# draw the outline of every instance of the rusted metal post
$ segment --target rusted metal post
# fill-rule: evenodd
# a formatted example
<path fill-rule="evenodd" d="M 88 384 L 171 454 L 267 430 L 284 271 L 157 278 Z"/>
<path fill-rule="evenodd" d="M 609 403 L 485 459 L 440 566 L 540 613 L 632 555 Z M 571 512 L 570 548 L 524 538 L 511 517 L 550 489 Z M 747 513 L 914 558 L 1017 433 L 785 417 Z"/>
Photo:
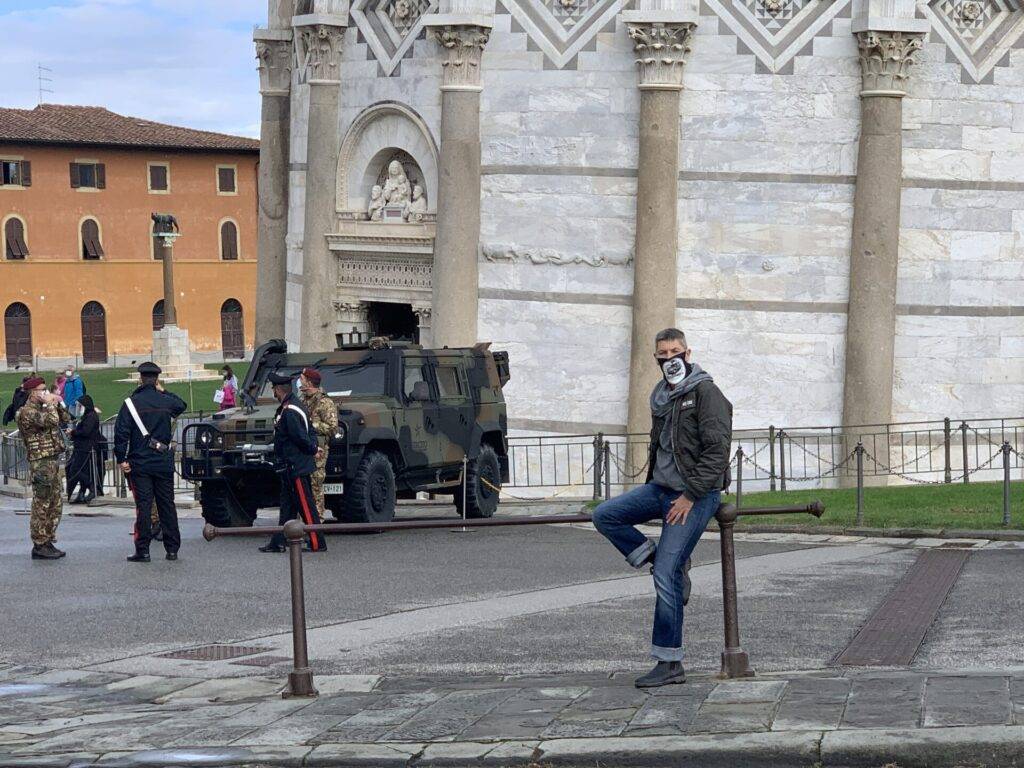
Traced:
<path fill-rule="evenodd" d="M 861 441 L 858 441 L 855 451 L 856 455 L 856 526 L 863 526 L 863 499 L 864 485 L 863 464 L 864 448 Z"/>
<path fill-rule="evenodd" d="M 603 461 L 601 452 L 604 438 L 602 433 L 599 432 L 595 437 L 593 443 L 593 454 L 594 458 L 593 465 L 593 500 L 601 499 Z"/>
<path fill-rule="evenodd" d="M 774 425 L 769 425 L 769 449 L 770 491 L 776 491 L 775 457 L 775 449 L 774 445 L 775 441 L 775 429 Z"/>
<path fill-rule="evenodd" d="M 733 530 L 737 516 L 737 509 L 735 505 L 726 504 L 719 507 L 716 516 L 720 531 L 721 559 L 723 582 L 723 602 L 725 647 L 721 655 L 721 677 L 728 678 L 751 677 L 755 672 L 750 668 L 748 655 L 740 647 L 735 566 L 735 551 Z"/>
<path fill-rule="evenodd" d="M 737 447 L 736 454 L 736 461 L 737 465 L 736 470 L 736 507 L 739 508 L 741 504 L 742 493 L 743 467 L 743 463 L 744 453 L 741 445 Z"/>
<path fill-rule="evenodd" d="M 780 488 L 783 492 L 787 490 L 786 485 L 785 439 L 785 432 L 780 429 L 778 433 L 779 449 Z"/>
<path fill-rule="evenodd" d="M 604 499 L 610 499 L 611 495 L 610 491 L 611 487 L 610 474 L 610 443 L 606 440 L 603 444 L 603 455 L 604 493 Z"/>
<path fill-rule="evenodd" d="M 944 418 L 944 482 L 948 484 L 952 482 L 951 453 L 951 421 L 949 417 Z"/>
<path fill-rule="evenodd" d="M 962 458 L 963 462 L 962 466 L 963 474 L 963 484 L 969 484 L 968 457 L 968 453 L 967 438 L 968 426 L 966 422 L 962 422 L 960 426 L 962 445 Z"/>
<path fill-rule="evenodd" d="M 1009 526 L 1011 521 L 1010 514 L 1010 461 L 1011 447 L 1008 441 L 1004 441 L 1001 450 L 1003 454 L 1003 517 L 1002 522 L 1003 526 Z"/>
<path fill-rule="evenodd" d="M 293 670 L 289 672 L 287 689 L 282 694 L 283 698 L 304 697 L 315 697 L 319 695 L 315 687 L 308 659 L 302 562 L 302 547 L 305 536 L 305 526 L 297 520 L 291 520 L 284 524 L 283 530 L 287 543 L 290 567 L 292 614 L 293 652 Z"/>

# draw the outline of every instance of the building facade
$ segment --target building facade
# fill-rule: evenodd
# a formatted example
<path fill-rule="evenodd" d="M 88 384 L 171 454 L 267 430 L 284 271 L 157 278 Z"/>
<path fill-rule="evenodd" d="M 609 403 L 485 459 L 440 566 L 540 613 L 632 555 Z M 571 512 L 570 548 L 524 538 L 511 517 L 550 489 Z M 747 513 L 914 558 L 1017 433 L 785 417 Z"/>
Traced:
<path fill-rule="evenodd" d="M 1014 0 L 487 0 L 310 0 L 271 0 L 268 27 L 256 33 L 263 99 L 262 195 L 261 242 L 261 282 L 284 289 L 259 293 L 267 334 L 283 333 L 292 345 L 317 349 L 352 330 L 415 336 L 430 344 L 461 344 L 483 339 L 510 351 L 513 377 L 506 390 L 512 427 L 537 432 L 643 431 L 647 396 L 658 373 L 651 356 L 653 332 L 672 323 L 686 330 L 696 358 L 735 403 L 736 426 L 854 424 L 943 417 L 1013 416 L 1024 398 L 1024 5 Z"/>
<path fill-rule="evenodd" d="M 198 359 L 241 358 L 252 348 L 255 314 L 256 228 L 258 143 L 252 140 L 156 124 L 94 108 L 43 105 L 33 110 L 0 110 L 0 239 L 0 305 L 4 312 L 2 365 L 47 367 L 70 360 L 82 364 L 123 364 L 151 353 L 153 330 L 163 325 L 162 265 L 154 248 L 151 212 L 174 213 L 182 232 L 173 253 L 178 323 L 189 330 Z"/>

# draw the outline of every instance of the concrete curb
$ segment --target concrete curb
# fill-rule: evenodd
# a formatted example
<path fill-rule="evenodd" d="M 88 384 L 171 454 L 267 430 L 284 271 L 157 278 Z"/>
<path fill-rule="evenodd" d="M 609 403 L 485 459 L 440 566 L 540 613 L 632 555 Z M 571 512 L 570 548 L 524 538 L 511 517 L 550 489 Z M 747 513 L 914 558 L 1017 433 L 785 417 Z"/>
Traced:
<path fill-rule="evenodd" d="M 369 744 L 361 743 L 291 746 L 186 748 L 107 753 L 101 756 L 83 753 L 20 757 L 0 755 L 0 768 L 67 768 L 93 766 L 108 768 L 175 768 L 217 766 L 248 768 L 255 766 L 330 766 L 334 768 L 400 767 L 461 768 L 466 766 L 596 768 L 666 768 L 689 765 L 705 768 L 804 768 L 813 765 L 823 768 L 874 768 L 894 762 L 902 768 L 1024 768 L 1024 726 L 974 726 L 899 730 L 788 731 L 737 734 L 563 739 L 540 741 L 405 743 Z"/>

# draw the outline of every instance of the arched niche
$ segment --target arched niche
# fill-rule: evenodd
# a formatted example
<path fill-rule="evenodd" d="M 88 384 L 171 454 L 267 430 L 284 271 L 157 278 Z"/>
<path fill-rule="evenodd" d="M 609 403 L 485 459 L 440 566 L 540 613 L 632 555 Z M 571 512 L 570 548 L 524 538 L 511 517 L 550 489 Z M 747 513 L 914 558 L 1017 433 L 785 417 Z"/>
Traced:
<path fill-rule="evenodd" d="M 414 110 L 396 102 L 383 102 L 369 107 L 359 114 L 352 123 L 341 145 L 337 178 L 337 211 L 341 213 L 366 214 L 370 191 L 380 177 L 387 163 L 399 153 L 406 153 L 421 176 L 421 182 L 425 191 L 428 213 L 437 213 L 438 150 L 425 122 Z"/>

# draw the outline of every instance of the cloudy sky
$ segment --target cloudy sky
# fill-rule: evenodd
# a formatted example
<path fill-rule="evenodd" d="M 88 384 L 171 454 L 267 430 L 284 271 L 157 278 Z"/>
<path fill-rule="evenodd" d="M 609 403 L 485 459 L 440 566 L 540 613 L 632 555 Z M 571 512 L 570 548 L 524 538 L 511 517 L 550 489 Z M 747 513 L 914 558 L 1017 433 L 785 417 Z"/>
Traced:
<path fill-rule="evenodd" d="M 52 68 L 53 94 L 44 94 L 44 102 L 103 106 L 115 112 L 173 124 L 250 136 L 259 136 L 259 97 L 252 36 L 253 27 L 266 23 L 266 0 L 0 0 L 0 28 L 4 42 L 0 49 L 0 106 L 31 108 L 38 103 L 37 64 Z"/>

